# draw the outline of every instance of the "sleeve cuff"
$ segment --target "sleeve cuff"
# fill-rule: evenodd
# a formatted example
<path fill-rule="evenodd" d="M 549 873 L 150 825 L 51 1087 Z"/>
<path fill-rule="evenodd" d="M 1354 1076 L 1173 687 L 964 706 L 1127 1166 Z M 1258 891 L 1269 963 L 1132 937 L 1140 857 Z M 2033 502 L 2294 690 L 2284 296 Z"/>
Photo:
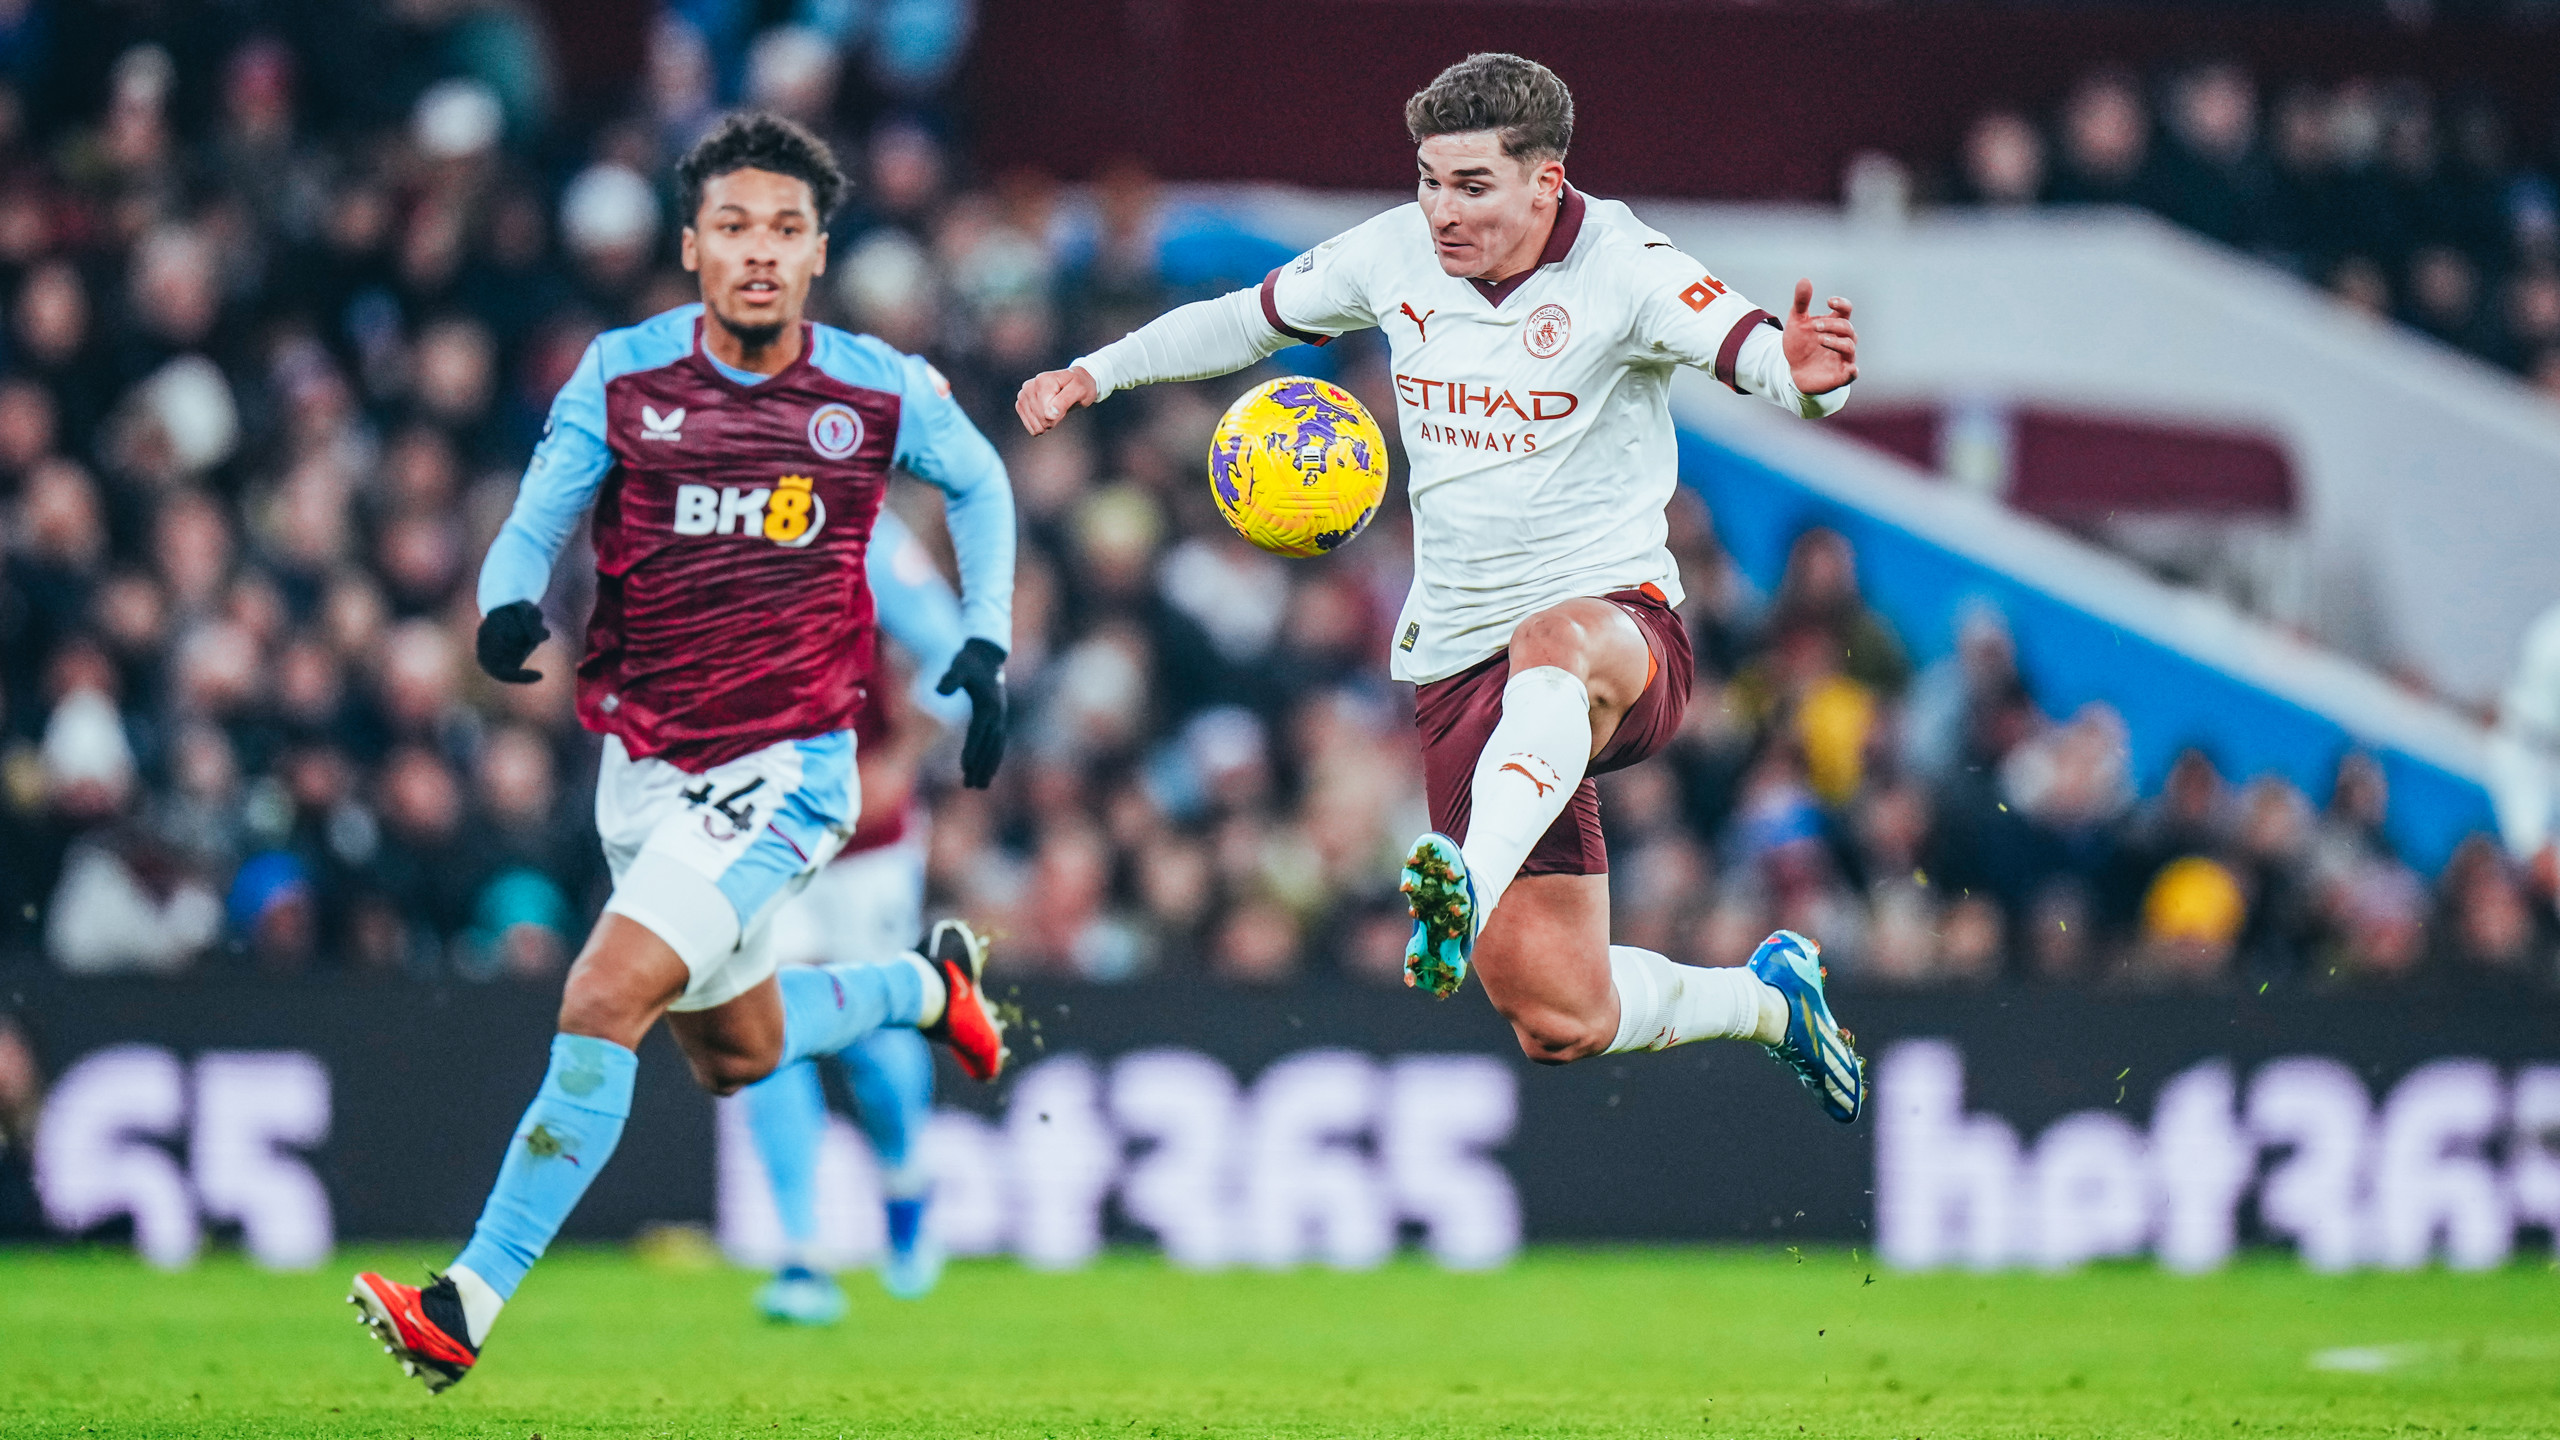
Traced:
<path fill-rule="evenodd" d="M 1799 393 L 1798 413 L 1804 419 L 1820 419 L 1829 417 L 1843 408 L 1854 386 L 1852 382 L 1818 395 L 1806 395 Z"/>
<path fill-rule="evenodd" d="M 1096 353 L 1072 361 L 1070 368 L 1081 369 L 1094 381 L 1097 390 L 1096 401 L 1108 397 L 1120 388 L 1109 364 L 1100 358 L 1100 353 Z"/>
<path fill-rule="evenodd" d="M 963 644 L 968 639 L 984 639 L 1010 654 L 1012 650 L 1012 618 L 1009 607 L 1000 608 L 987 602 L 972 603 L 963 599 Z"/>
<path fill-rule="evenodd" d="M 1276 286 L 1281 271 L 1275 268 L 1266 275 L 1259 288 L 1260 305 L 1264 319 L 1275 331 L 1300 343 L 1316 346 L 1326 345 L 1334 337 L 1304 330 L 1289 324 L 1281 316 L 1276 303 Z"/>
<path fill-rule="evenodd" d="M 1740 392 L 1736 367 L 1744 344 L 1756 327 L 1765 324 L 1771 327 L 1780 327 L 1776 317 L 1764 309 L 1754 309 L 1735 323 L 1719 347 L 1713 371 L 1716 378 L 1730 389 Z"/>

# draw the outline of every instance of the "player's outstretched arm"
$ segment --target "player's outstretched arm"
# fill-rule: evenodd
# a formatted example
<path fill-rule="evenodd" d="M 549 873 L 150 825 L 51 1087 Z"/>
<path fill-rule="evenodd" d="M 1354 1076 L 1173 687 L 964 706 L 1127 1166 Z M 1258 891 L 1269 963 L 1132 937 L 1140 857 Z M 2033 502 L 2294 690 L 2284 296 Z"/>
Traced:
<path fill-rule="evenodd" d="M 1857 378 L 1855 329 L 1851 322 L 1852 303 L 1836 295 L 1828 300 L 1829 313 L 1818 317 L 1809 312 L 1814 287 L 1809 279 L 1800 279 L 1795 289 L 1792 305 L 1783 327 L 1783 352 L 1797 391 L 1806 396 L 1826 395 L 1847 385 Z"/>
<path fill-rule="evenodd" d="M 966 637 L 936 687 L 941 695 L 967 694 L 972 709 L 962 757 L 963 783 L 971 789 L 989 786 L 1003 755 L 1010 722 L 1002 665 L 1010 647 L 1016 545 L 1015 512 L 1008 474 L 998 453 L 951 397 L 947 383 L 922 359 L 909 356 L 896 462 L 945 494 L 945 521 L 960 574 L 962 629 Z"/>
<path fill-rule="evenodd" d="M 880 630 L 913 656 L 919 674 L 911 696 L 921 711 L 944 726 L 960 726 L 969 719 L 969 704 L 936 692 L 932 683 L 956 657 L 968 637 L 958 597 L 925 548 L 893 510 L 883 506 L 875 521 L 866 564 L 866 576 Z"/>
<path fill-rule="evenodd" d="M 1205 379 L 1241 370 L 1300 340 L 1276 328 L 1266 319 L 1259 290 L 1248 289 L 1178 307 L 1064 369 L 1033 376 L 1017 396 L 1017 415 L 1029 433 L 1036 436 L 1055 426 L 1076 406 L 1095 403 L 1114 391 L 1160 382 Z"/>
<path fill-rule="evenodd" d="M 592 343 L 552 406 L 546 429 L 525 471 L 514 506 L 484 558 L 477 585 L 477 603 L 483 615 L 476 642 L 476 658 L 485 672 L 504 683 L 531 684 L 544 677 L 523 663 L 549 633 L 538 611 L 555 561 L 615 462 L 603 435 L 605 402 L 600 352 Z"/>
<path fill-rule="evenodd" d="M 1639 290 L 1636 333 L 1644 353 L 1699 367 L 1735 391 L 1751 394 L 1803 418 L 1822 418 L 1843 408 L 1856 375 L 1856 339 L 1847 299 L 1833 298 L 1829 314 L 1811 314 L 1812 282 L 1799 280 L 1784 321 L 1726 284 L 1692 257 L 1666 245 L 1648 245 L 1628 268 Z"/>

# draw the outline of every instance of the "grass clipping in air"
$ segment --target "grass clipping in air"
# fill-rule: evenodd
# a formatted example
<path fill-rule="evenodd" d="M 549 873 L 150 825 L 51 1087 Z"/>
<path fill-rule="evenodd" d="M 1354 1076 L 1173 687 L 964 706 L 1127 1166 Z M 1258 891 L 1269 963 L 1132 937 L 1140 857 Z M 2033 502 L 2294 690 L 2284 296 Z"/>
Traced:
<path fill-rule="evenodd" d="M 1152 1257 L 1116 1256 L 1075 1274 L 1032 1274 L 1008 1262 L 961 1262 L 928 1301 L 900 1304 L 851 1273 L 852 1317 L 830 1330 L 779 1329 L 752 1318 L 750 1272 L 654 1270 L 622 1250 L 566 1248 L 542 1262 L 498 1327 L 475 1375 L 432 1400 L 344 1317 L 345 1273 L 367 1265 L 409 1279 L 444 1251 L 359 1251 L 320 1274 L 266 1275 L 230 1258 L 164 1276 L 117 1252 L 0 1252 L 0 1436 L 76 1436 L 1010 1436 L 2377 1436 L 2418 1431 L 2493 1438 L 2560 1433 L 2560 1306 L 2546 1259 L 2492 1274 L 2315 1276 L 2274 1257 L 2201 1279 L 2113 1265 L 2069 1276 L 1898 1275 L 1837 1250 L 1543 1250 L 1496 1274 L 1449 1274 L 1409 1260 L 1377 1272 L 1179 1273 Z"/>

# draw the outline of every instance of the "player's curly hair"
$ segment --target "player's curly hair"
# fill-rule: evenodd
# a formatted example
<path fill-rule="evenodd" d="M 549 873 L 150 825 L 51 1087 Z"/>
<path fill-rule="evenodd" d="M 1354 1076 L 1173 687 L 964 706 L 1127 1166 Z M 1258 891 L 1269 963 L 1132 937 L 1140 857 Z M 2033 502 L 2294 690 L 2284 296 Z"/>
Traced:
<path fill-rule="evenodd" d="M 709 180 L 742 169 L 758 169 L 803 180 L 811 189 L 818 225 L 822 230 L 845 192 L 847 181 L 829 145 L 802 125 L 767 111 L 731 113 L 700 139 L 678 163 L 676 171 L 680 212 L 684 225 L 693 225 Z"/>
<path fill-rule="evenodd" d="M 1564 82 L 1545 66 L 1513 54 L 1480 51 L 1449 67 L 1407 101 L 1405 116 L 1410 136 L 1417 144 L 1432 136 L 1490 130 L 1498 133 L 1504 155 L 1534 163 L 1563 158 L 1570 146 L 1574 120 L 1573 100 Z"/>

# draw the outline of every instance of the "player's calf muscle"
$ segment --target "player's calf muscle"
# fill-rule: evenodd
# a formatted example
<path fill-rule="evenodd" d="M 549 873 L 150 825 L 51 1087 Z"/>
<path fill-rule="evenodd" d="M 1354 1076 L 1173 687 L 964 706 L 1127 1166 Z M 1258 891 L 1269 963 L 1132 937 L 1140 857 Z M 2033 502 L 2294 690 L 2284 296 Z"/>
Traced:
<path fill-rule="evenodd" d="M 768 1076 L 775 1067 L 776 1053 L 759 1054 L 735 1048 L 718 1048 L 680 1037 L 681 1045 L 691 1074 L 699 1087 L 712 1095 L 726 1097 Z"/>
<path fill-rule="evenodd" d="M 715 1095 L 727 1096 L 770 1075 L 783 1054 L 785 1021 L 777 983 L 769 979 L 730 1002 L 708 1010 L 669 1014 L 669 1028 L 685 1055 L 696 1084 Z"/>
<path fill-rule="evenodd" d="M 1608 960 L 1608 923 L 1604 877 L 1539 875 L 1520 878 L 1494 913 L 1477 947 L 1476 966 L 1489 999 L 1512 1028 L 1525 1056 L 1536 1063 L 1563 1064 L 1604 1052 L 1616 1036 L 1617 1013 Z"/>
<path fill-rule="evenodd" d="M 1503 1018 L 1510 1024 L 1525 1057 L 1538 1064 L 1562 1065 L 1604 1052 L 1615 1037 L 1616 1017 L 1615 995 L 1604 980 L 1594 993 L 1578 993 L 1590 987 L 1541 985 L 1531 994 L 1496 994 L 1488 976 L 1487 988 Z M 1606 975 L 1605 944 L 1600 962 L 1602 976 Z"/>
<path fill-rule="evenodd" d="M 1615 1031 L 1589 1023 L 1577 1016 L 1544 1007 L 1523 1007 L 1515 1012 L 1505 1012 L 1525 1057 L 1537 1064 L 1563 1065 L 1604 1052 Z"/>

